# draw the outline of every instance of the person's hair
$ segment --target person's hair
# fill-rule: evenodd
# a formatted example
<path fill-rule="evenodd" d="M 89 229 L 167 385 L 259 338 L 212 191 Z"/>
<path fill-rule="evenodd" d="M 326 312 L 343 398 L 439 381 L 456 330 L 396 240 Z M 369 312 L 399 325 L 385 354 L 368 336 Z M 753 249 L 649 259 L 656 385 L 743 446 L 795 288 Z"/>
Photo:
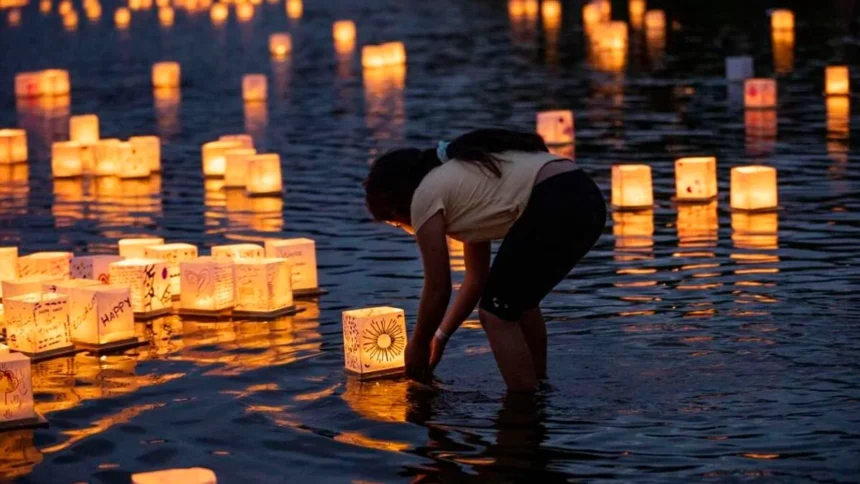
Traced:
<path fill-rule="evenodd" d="M 366 192 L 366 205 L 376 221 L 411 222 L 410 207 L 415 191 L 425 176 L 433 169 L 441 165 L 436 149 L 421 150 L 413 148 L 392 150 L 375 160 L 363 185 Z M 503 161 L 495 155 L 507 151 L 540 152 L 549 151 L 539 134 L 492 128 L 475 130 L 458 137 L 448 144 L 445 154 L 448 159 L 475 164 L 493 176 L 501 177 L 500 165 Z"/>

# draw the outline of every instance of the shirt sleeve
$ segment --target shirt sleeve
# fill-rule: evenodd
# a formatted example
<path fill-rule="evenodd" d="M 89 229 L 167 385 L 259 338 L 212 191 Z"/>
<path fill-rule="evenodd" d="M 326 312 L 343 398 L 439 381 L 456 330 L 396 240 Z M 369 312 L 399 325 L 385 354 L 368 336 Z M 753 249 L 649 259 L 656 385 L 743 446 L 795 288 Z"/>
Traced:
<path fill-rule="evenodd" d="M 411 205 L 411 224 L 414 231 L 418 232 L 422 225 L 434 215 L 441 210 L 444 214 L 445 209 L 444 204 L 438 191 L 426 186 L 419 186 L 414 193 Z"/>

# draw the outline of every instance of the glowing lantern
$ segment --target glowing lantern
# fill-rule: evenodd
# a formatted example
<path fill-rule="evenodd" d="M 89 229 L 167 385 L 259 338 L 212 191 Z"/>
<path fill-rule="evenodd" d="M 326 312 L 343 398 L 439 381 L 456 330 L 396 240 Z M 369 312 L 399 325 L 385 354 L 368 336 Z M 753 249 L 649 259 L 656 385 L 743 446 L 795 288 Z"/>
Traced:
<path fill-rule="evenodd" d="M 651 209 L 642 211 L 612 212 L 613 226 L 613 234 L 615 238 L 615 247 L 618 249 L 639 249 L 652 247 L 654 243 L 653 239 L 654 229 L 654 215 Z"/>
<path fill-rule="evenodd" d="M 793 29 L 786 31 L 774 31 L 772 34 L 772 48 L 774 69 L 777 74 L 786 74 L 792 71 L 794 64 L 794 49 L 795 39 Z"/>
<path fill-rule="evenodd" d="M 353 51 L 356 37 L 356 27 L 354 22 L 350 20 L 340 20 L 333 23 L 333 38 L 337 52 L 343 53 Z"/>
<path fill-rule="evenodd" d="M 666 20 L 664 11 L 660 10 L 648 10 L 645 14 L 645 23 L 646 31 L 652 31 L 665 32 L 666 26 Z"/>
<path fill-rule="evenodd" d="M 250 158 L 256 154 L 256 150 L 243 148 L 239 148 L 229 150 L 225 152 L 225 170 L 224 187 L 245 187 L 247 176 Z"/>
<path fill-rule="evenodd" d="M 70 141 L 75 141 L 83 145 L 92 145 L 97 143 L 99 139 L 99 121 L 97 115 L 79 115 L 77 116 L 71 116 L 69 120 Z"/>
<path fill-rule="evenodd" d="M 556 30 L 561 22 L 562 12 L 560 0 L 544 0 L 541 5 L 541 12 L 544 28 L 550 30 Z"/>
<path fill-rule="evenodd" d="M 737 56 L 733 57 L 727 57 L 725 60 L 726 77 L 729 82 L 740 82 L 753 77 L 753 59 L 748 56 Z"/>
<path fill-rule="evenodd" d="M 131 293 L 132 310 L 137 318 L 150 318 L 160 316 L 170 311 L 172 307 L 172 294 L 170 288 L 170 276 L 166 261 L 151 259 L 128 259 L 110 264 L 110 280 L 112 285 L 128 287 Z"/>
<path fill-rule="evenodd" d="M 181 70 L 178 62 L 158 62 L 153 65 L 152 70 L 152 83 L 154 88 L 178 88 L 180 85 L 180 76 Z"/>
<path fill-rule="evenodd" d="M 118 250 L 119 256 L 131 259 L 134 258 L 144 258 L 145 248 L 158 245 L 164 245 L 164 238 L 127 238 L 118 240 Z"/>
<path fill-rule="evenodd" d="M 170 290 L 173 297 L 177 297 L 181 295 L 181 287 L 180 266 L 181 262 L 187 261 L 198 257 L 198 250 L 196 246 L 184 243 L 172 243 L 163 245 L 144 247 L 144 257 L 148 259 L 156 259 L 165 261 L 169 272 L 171 285 Z"/>
<path fill-rule="evenodd" d="M 219 137 L 218 141 L 229 141 L 241 143 L 240 144 L 239 148 L 246 149 L 254 149 L 253 138 L 248 134 L 235 134 L 233 135 L 223 135 Z"/>
<path fill-rule="evenodd" d="M 59 69 L 50 69 L 41 71 L 39 75 L 39 94 L 46 96 L 64 96 L 70 94 L 70 84 L 69 75 L 67 71 Z"/>
<path fill-rule="evenodd" d="M 11 353 L 5 345 L 0 345 L 0 392 L 5 396 L 0 402 L 0 427 L 8 428 L 18 423 L 26 425 L 38 419 L 34 409 L 30 358 L 19 353 Z M 4 452 L 4 458 L 12 453 L 11 448 Z"/>
<path fill-rule="evenodd" d="M 233 279 L 233 262 L 229 260 L 206 257 L 201 257 L 180 262 L 182 286 L 183 290 L 180 297 L 180 312 L 184 313 L 205 315 L 222 313 L 234 306 Z"/>
<path fill-rule="evenodd" d="M 165 7 L 160 7 L 158 10 L 158 17 L 161 24 L 165 26 L 173 26 L 175 14 L 173 8 L 167 6 Z"/>
<path fill-rule="evenodd" d="M 69 305 L 68 296 L 54 293 L 33 293 L 24 295 L 4 298 L 4 307 L 6 322 L 6 343 L 10 349 L 24 353 L 30 356 L 46 356 L 50 354 L 64 353 L 74 349 L 71 341 L 68 322 L 69 314 Z"/>
<path fill-rule="evenodd" d="M 98 281 L 104 284 L 108 284 L 109 280 L 110 264 L 123 260 L 123 256 L 105 255 L 97 255 L 95 256 L 78 256 L 73 258 L 70 265 L 70 276 L 74 279 L 84 279 Z"/>
<path fill-rule="evenodd" d="M 262 154 L 251 156 L 247 162 L 248 172 L 246 190 L 251 195 L 265 195 L 278 194 L 282 192 L 282 187 L 281 164 L 279 155 L 275 154 Z"/>
<path fill-rule="evenodd" d="M 84 5 L 85 13 L 88 19 L 93 20 L 98 20 L 101 16 L 102 12 L 102 8 L 100 4 L 96 3 L 89 3 Z"/>
<path fill-rule="evenodd" d="M 771 25 L 772 31 L 794 31 L 794 15 L 791 10 L 783 9 L 776 9 L 771 12 Z"/>
<path fill-rule="evenodd" d="M 598 25 L 603 22 L 602 14 L 598 5 L 594 3 L 588 3 L 583 6 L 582 13 L 583 25 L 586 32 L 589 33 Z"/>
<path fill-rule="evenodd" d="M 311 239 L 305 238 L 296 238 L 292 239 L 265 240 L 266 256 L 270 258 L 284 258 L 288 260 L 292 268 L 292 288 L 294 295 L 302 295 L 317 294 L 321 292 L 318 286 L 315 242 Z"/>
<path fill-rule="evenodd" d="M 63 26 L 70 30 L 72 30 L 78 26 L 79 20 L 78 14 L 74 11 L 70 11 L 62 15 L 62 20 Z"/>
<path fill-rule="evenodd" d="M 285 259 L 277 258 L 261 258 L 249 259 L 234 259 L 234 282 L 236 302 L 234 313 L 240 316 L 272 316 L 292 310 L 294 306 L 291 284 L 291 270 L 289 262 Z"/>
<path fill-rule="evenodd" d="M 730 193 L 731 207 L 734 209 L 751 211 L 776 209 L 778 205 L 777 182 L 777 173 L 775 167 L 753 166 L 734 167 L 731 171 L 731 189 Z"/>
<path fill-rule="evenodd" d="M 592 40 L 594 48 L 599 51 L 619 51 L 626 50 L 628 39 L 627 25 L 621 21 L 615 21 L 602 23 L 595 27 L 595 34 Z"/>
<path fill-rule="evenodd" d="M 86 287 L 101 286 L 102 282 L 86 279 L 57 279 L 53 280 L 43 281 L 41 286 L 38 291 L 33 291 L 31 292 L 48 293 L 55 293 L 69 295 L 72 289 Z"/>
<path fill-rule="evenodd" d="M 288 17 L 293 20 L 301 19 L 303 12 L 303 5 L 302 0 L 286 0 L 286 9 Z"/>
<path fill-rule="evenodd" d="M 147 157 L 147 151 L 134 150 L 130 142 L 120 142 L 116 144 L 119 162 L 117 176 L 122 179 L 145 178 L 150 176 L 150 161 Z"/>
<path fill-rule="evenodd" d="M 261 102 L 267 100 L 267 80 L 265 74 L 247 74 L 243 77 L 242 84 L 243 100 L 246 102 Z"/>
<path fill-rule="evenodd" d="M 644 22 L 644 17 L 646 9 L 646 0 L 629 0 L 628 9 L 629 19 L 632 28 L 637 30 L 641 28 Z"/>
<path fill-rule="evenodd" d="M 367 45 L 362 47 L 362 66 L 365 68 L 377 68 L 385 65 L 385 59 L 379 46 L 375 45 Z"/>
<path fill-rule="evenodd" d="M 120 7 L 116 9 L 114 15 L 114 19 L 115 25 L 119 28 L 126 28 L 130 23 L 131 17 L 131 13 L 129 9 L 125 7 Z"/>
<path fill-rule="evenodd" d="M 379 45 L 385 60 L 385 65 L 402 65 L 406 63 L 406 53 L 404 44 L 401 42 L 390 42 Z"/>
<path fill-rule="evenodd" d="M 228 259 L 232 260 L 241 259 L 261 259 L 265 257 L 265 251 L 262 246 L 255 244 L 231 244 L 227 245 L 223 245 L 213 246 L 211 250 L 212 257 L 218 259 Z"/>
<path fill-rule="evenodd" d="M 94 162 L 93 173 L 97 176 L 115 176 L 119 171 L 123 160 L 120 140 L 113 138 L 99 140 L 94 149 Z"/>
<path fill-rule="evenodd" d="M 709 200 L 717 196 L 716 161 L 715 157 L 695 157 L 691 158 L 679 158 L 675 162 L 676 197 L 680 201 L 704 201 Z"/>
<path fill-rule="evenodd" d="M 50 13 L 52 8 L 51 0 L 41 0 L 39 4 L 39 9 L 41 13 L 46 14 Z"/>
<path fill-rule="evenodd" d="M 3 297 L 2 281 L 11 281 L 18 278 L 18 251 L 17 247 L 0 247 L 0 297 Z"/>
<path fill-rule="evenodd" d="M 58 11 L 59 15 L 63 16 L 72 11 L 73 11 L 74 7 L 70 0 L 64 0 L 59 3 L 58 7 Z"/>
<path fill-rule="evenodd" d="M 850 90 L 849 71 L 848 67 L 843 65 L 844 66 L 827 66 L 825 72 L 826 76 L 826 94 L 831 95 L 846 96 L 850 94 Z"/>
<path fill-rule="evenodd" d="M 8 164 L 20 162 L 26 162 L 28 157 L 28 153 L 26 131 L 22 129 L 0 129 L 0 164 Z"/>
<path fill-rule="evenodd" d="M 238 141 L 212 141 L 204 144 L 202 148 L 203 172 L 205 177 L 223 177 L 226 169 L 226 160 L 225 153 L 230 150 L 241 148 L 242 144 Z"/>
<path fill-rule="evenodd" d="M 239 21 L 247 21 L 253 18 L 255 11 L 255 9 L 253 5 L 249 3 L 241 3 L 236 6 L 236 15 Z"/>
<path fill-rule="evenodd" d="M 35 293 L 41 293 L 43 288 L 47 284 L 54 284 L 64 280 L 62 277 L 54 276 L 36 275 L 32 275 L 12 280 L 6 280 L 0 283 L 5 298 L 20 296 Z"/>
<path fill-rule="evenodd" d="M 678 210 L 676 227 L 680 246 L 685 247 L 701 246 L 712 245 L 718 238 L 718 224 L 717 201 L 711 201 L 710 203 L 702 204 L 684 204 L 678 205 Z"/>
<path fill-rule="evenodd" d="M 20 10 L 16 8 L 17 9 L 12 9 L 8 12 L 7 17 L 7 21 L 10 26 L 17 26 L 20 24 L 22 16 Z"/>
<path fill-rule="evenodd" d="M 537 112 L 537 131 L 547 145 L 559 145 L 574 143 L 574 121 L 572 111 L 568 110 Z"/>
<path fill-rule="evenodd" d="M 363 378 L 369 378 L 400 373 L 404 368 L 404 356 L 407 340 L 404 310 L 391 307 L 375 307 L 373 308 L 349 310 L 342 313 L 342 319 L 344 340 L 345 366 L 346 370 Z"/>
<path fill-rule="evenodd" d="M 36 97 L 41 95 L 41 72 L 22 72 L 15 75 L 15 87 L 16 97 L 23 98 Z"/>
<path fill-rule="evenodd" d="M 275 33 L 270 35 L 269 40 L 269 49 L 272 56 L 279 59 L 284 58 L 292 51 L 292 44 L 290 35 L 286 33 Z"/>
<path fill-rule="evenodd" d="M 74 343 L 97 347 L 122 342 L 135 338 L 134 317 L 131 300 L 131 293 L 129 287 L 100 285 L 95 286 L 72 288 L 62 292 L 70 297 L 70 318 L 71 338 Z"/>
<path fill-rule="evenodd" d="M 168 484 L 173 483 L 180 484 L 217 484 L 217 479 L 214 472 L 205 468 L 195 467 L 197 468 L 169 469 L 151 472 L 139 473 L 132 474 L 131 479 L 132 484 Z"/>
<path fill-rule="evenodd" d="M 612 190 L 611 197 L 613 206 L 620 209 L 638 209 L 651 207 L 653 203 L 653 197 L 651 171 L 651 167 L 647 165 L 612 165 Z"/>
<path fill-rule="evenodd" d="M 157 173 L 161 171 L 161 144 L 159 136 L 134 136 L 129 138 L 128 142 L 131 148 L 131 156 L 140 158 L 147 167 L 149 173 Z"/>
<path fill-rule="evenodd" d="M 746 108 L 758 109 L 759 108 L 772 108 L 776 107 L 777 101 L 776 79 L 756 78 L 746 79 L 744 86 L 744 104 Z"/>
<path fill-rule="evenodd" d="M 171 2 L 171 0 L 156 0 L 155 3 L 156 6 L 160 8 L 170 6 Z"/>
<path fill-rule="evenodd" d="M 217 24 L 221 24 L 227 19 L 229 11 L 227 5 L 222 3 L 216 3 L 211 6 L 210 12 L 210 17 L 213 23 Z"/>
<path fill-rule="evenodd" d="M 68 278 L 70 274 L 70 262 L 73 257 L 72 252 L 38 252 L 18 258 L 18 274 L 21 278 L 29 276 L 46 276 L 53 277 Z"/>

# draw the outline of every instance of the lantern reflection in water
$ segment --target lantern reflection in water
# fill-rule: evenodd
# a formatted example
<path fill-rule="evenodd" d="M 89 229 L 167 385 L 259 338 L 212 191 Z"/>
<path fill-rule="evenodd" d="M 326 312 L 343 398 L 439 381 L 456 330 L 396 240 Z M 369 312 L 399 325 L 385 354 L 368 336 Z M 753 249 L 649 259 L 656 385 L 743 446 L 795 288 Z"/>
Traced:
<path fill-rule="evenodd" d="M 615 238 L 615 245 L 616 249 L 630 249 L 651 248 L 654 244 L 653 238 L 654 230 L 654 215 L 652 210 L 643 210 L 645 211 L 612 212 L 613 226 L 613 234 Z"/>
<path fill-rule="evenodd" d="M 265 138 L 266 130 L 268 123 L 268 107 L 266 102 L 247 102 L 243 105 L 245 124 L 245 130 L 255 139 L 258 144 L 262 144 Z"/>
<path fill-rule="evenodd" d="M 752 292 L 757 288 L 764 288 L 774 286 L 776 282 L 762 279 L 779 272 L 778 264 L 780 259 L 776 251 L 779 247 L 778 238 L 778 214 L 774 212 L 755 213 L 743 212 L 732 212 L 732 238 L 734 246 L 737 250 L 729 256 L 737 265 L 735 271 L 736 279 L 735 286 L 740 288 L 734 292 L 737 302 L 745 304 L 771 303 L 776 301 L 772 294 L 759 292 Z"/>
<path fill-rule="evenodd" d="M 180 94 L 179 89 L 165 88 L 161 88 L 153 90 L 154 100 L 154 107 L 158 132 L 161 137 L 168 138 L 175 134 L 179 131 L 179 116 Z"/>
<path fill-rule="evenodd" d="M 829 139 L 833 141 L 845 141 L 849 138 L 850 118 L 850 98 L 846 96 L 833 96 L 826 99 L 826 125 Z"/>
<path fill-rule="evenodd" d="M 38 252 L 25 256 L 18 257 L 18 271 L 19 277 L 36 276 L 46 276 L 68 278 L 70 274 L 70 262 L 73 257 L 71 252 L 50 251 L 48 252 Z"/>
<path fill-rule="evenodd" d="M 449 252 L 449 259 L 452 272 L 465 272 L 465 262 L 464 258 L 465 254 L 465 250 L 464 243 L 450 237 L 447 237 L 448 248 Z"/>
<path fill-rule="evenodd" d="M 264 102 L 267 98 L 267 80 L 265 74 L 246 74 L 242 80 L 242 93 L 243 99 L 246 103 L 251 102 Z"/>
<path fill-rule="evenodd" d="M 24 477 L 31 473 L 34 468 L 43 461 L 44 457 L 34 444 L 34 430 L 29 429 L 7 431 L 0 433 L 0 478 L 11 481 Z"/>
<path fill-rule="evenodd" d="M 21 24 L 21 11 L 18 9 L 11 9 L 7 14 L 7 24 L 11 27 L 15 27 Z"/>
<path fill-rule="evenodd" d="M 717 201 L 712 201 L 707 203 L 685 204 L 678 205 L 676 229 L 680 247 L 708 247 L 715 246 L 718 239 L 718 224 Z"/>
<path fill-rule="evenodd" d="M 746 139 L 745 139 L 747 151 L 751 154 L 756 155 L 764 155 L 772 152 L 776 144 L 778 121 L 776 109 L 766 109 L 764 110 L 746 110 L 744 114 Z"/>
<path fill-rule="evenodd" d="M 9 164 L 21 162 L 26 162 L 28 158 L 27 142 L 26 131 L 22 129 L 0 129 L 0 164 Z"/>
<path fill-rule="evenodd" d="M 19 163 L 21 164 L 7 165 L 0 164 L 0 210 L 7 215 L 19 215 L 26 214 L 29 201 L 29 166 L 25 163 Z"/>
<path fill-rule="evenodd" d="M 363 78 L 365 109 L 365 119 L 368 128 L 376 140 L 380 142 L 393 141 L 402 139 L 405 122 L 404 90 L 405 86 L 406 66 L 401 65 L 370 69 L 363 69 Z"/>
<path fill-rule="evenodd" d="M 183 330 L 183 326 L 178 316 L 170 315 L 151 320 L 151 321 L 135 323 L 135 333 L 138 338 L 149 343 L 147 346 L 139 350 L 140 360 L 155 359 L 164 357 L 182 349 L 184 345 L 182 338 Z"/>
<path fill-rule="evenodd" d="M 74 374 L 76 381 L 74 391 L 83 400 L 89 400 L 116 397 L 129 394 L 138 390 L 141 386 L 162 383 L 166 380 L 173 379 L 169 376 L 160 376 L 136 375 L 135 370 L 137 363 L 134 357 L 122 354 L 97 356 L 90 354 L 78 354 L 74 359 Z"/>
<path fill-rule="evenodd" d="M 793 30 L 788 31 L 774 31 L 772 34 L 772 44 L 774 71 L 778 74 L 788 74 L 793 70 L 794 64 L 794 52 L 795 38 Z"/>
<path fill-rule="evenodd" d="M 266 232 L 279 232 L 283 227 L 283 199 L 279 196 L 249 196 L 244 189 L 229 189 L 225 194 L 226 217 L 228 226 L 232 229 L 242 229 Z"/>
<path fill-rule="evenodd" d="M 546 40 L 546 57 L 548 65 L 557 63 L 558 42 L 562 18 L 562 10 L 560 0 L 544 0 L 541 4 L 542 23 Z"/>
<path fill-rule="evenodd" d="M 631 27 L 635 30 L 640 30 L 644 24 L 644 20 L 646 8 L 646 0 L 629 0 L 628 7 L 628 14 Z"/>
<path fill-rule="evenodd" d="M 157 89 L 164 88 L 179 88 L 180 84 L 181 70 L 179 62 L 159 62 L 152 65 L 152 81 L 153 87 Z"/>
<path fill-rule="evenodd" d="M 401 373 L 404 368 L 404 355 L 407 336 L 404 312 L 400 309 L 391 307 L 377 307 L 344 311 L 342 315 L 345 361 L 345 367 L 348 372 L 364 378 L 369 378 Z"/>
<path fill-rule="evenodd" d="M 234 307 L 233 272 L 233 264 L 231 260 L 208 257 L 201 257 L 183 261 L 179 263 L 181 270 L 182 290 L 180 302 L 180 312 L 192 314 L 197 313 L 211 313 L 216 314 Z"/>
<path fill-rule="evenodd" d="M 131 13 L 128 8 L 123 7 L 119 7 L 114 13 L 114 22 L 117 28 L 122 29 L 127 28 L 130 23 L 131 19 Z"/>
<path fill-rule="evenodd" d="M 350 409 L 365 419 L 381 422 L 406 422 L 407 418 L 409 401 L 408 392 L 410 385 L 408 379 L 369 381 L 363 381 L 353 378 L 347 378 L 345 390 L 340 397 L 346 402 Z M 380 441 L 380 443 L 396 446 L 403 445 L 396 442 L 390 442 Z M 362 439 L 371 439 L 373 438 L 361 436 Z"/>
<path fill-rule="evenodd" d="M 536 33 L 539 4 L 538 0 L 508 0 L 508 10 L 513 38 L 518 42 L 525 43 L 533 39 Z"/>

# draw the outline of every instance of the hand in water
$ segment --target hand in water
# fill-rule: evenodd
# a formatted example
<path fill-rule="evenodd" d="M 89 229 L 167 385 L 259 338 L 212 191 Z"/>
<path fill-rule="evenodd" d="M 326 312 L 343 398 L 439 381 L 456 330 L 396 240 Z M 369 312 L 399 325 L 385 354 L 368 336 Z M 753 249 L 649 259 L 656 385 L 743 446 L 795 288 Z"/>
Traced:
<path fill-rule="evenodd" d="M 431 343 L 430 348 L 429 371 L 432 373 L 441 360 L 448 340 L 444 340 L 437 337 L 434 337 Z"/>
<path fill-rule="evenodd" d="M 404 355 L 406 372 L 408 377 L 414 380 L 422 382 L 426 381 L 429 377 L 430 371 L 428 364 L 430 356 L 430 346 L 411 339 L 408 344 Z"/>

